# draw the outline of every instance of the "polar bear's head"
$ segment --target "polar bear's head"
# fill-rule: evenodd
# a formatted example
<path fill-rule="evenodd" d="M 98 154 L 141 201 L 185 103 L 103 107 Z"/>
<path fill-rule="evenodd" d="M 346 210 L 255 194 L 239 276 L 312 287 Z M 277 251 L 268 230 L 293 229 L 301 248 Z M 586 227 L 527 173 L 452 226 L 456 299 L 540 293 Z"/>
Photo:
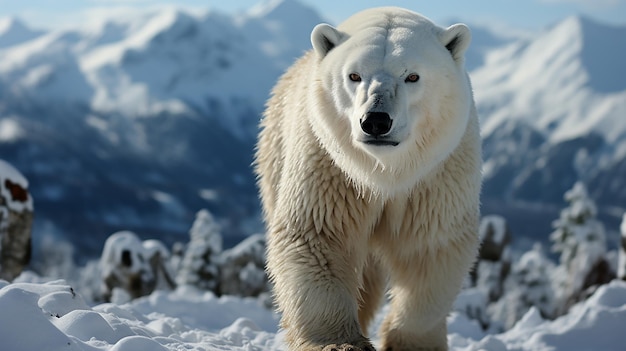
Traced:
<path fill-rule="evenodd" d="M 469 29 L 461 23 L 444 29 L 416 13 L 397 8 L 377 8 L 358 13 L 336 28 L 326 24 L 317 25 L 312 32 L 311 39 L 317 61 L 314 93 L 320 105 L 312 123 L 315 133 L 340 167 L 354 180 L 363 185 L 375 188 L 385 184 L 387 188 L 379 191 L 393 192 L 411 187 L 423 176 L 444 160 L 458 145 L 465 131 L 473 105 L 470 83 L 464 68 L 464 53 L 471 39 Z"/>

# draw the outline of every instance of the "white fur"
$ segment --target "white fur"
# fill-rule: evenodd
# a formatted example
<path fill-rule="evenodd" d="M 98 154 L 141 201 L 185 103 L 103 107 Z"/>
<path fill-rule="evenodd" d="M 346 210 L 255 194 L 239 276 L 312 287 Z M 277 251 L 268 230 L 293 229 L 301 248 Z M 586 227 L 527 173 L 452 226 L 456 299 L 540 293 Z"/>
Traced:
<path fill-rule="evenodd" d="M 439 28 L 423 18 L 397 11 L 382 16 L 376 11 L 366 11 L 351 18 L 337 29 L 346 42 L 330 51 L 319 64 L 316 76 L 323 77 L 318 88 L 332 95 L 333 105 L 317 104 L 311 115 L 320 125 L 333 126 L 327 129 L 317 128 L 313 130 L 339 166 L 357 183 L 384 195 L 392 195 L 398 192 L 406 192 L 446 157 L 457 145 L 466 127 L 472 105 L 471 91 L 468 79 L 464 72 L 462 58 L 457 63 L 442 44 L 442 40 L 451 39 L 451 35 L 465 28 L 465 46 L 469 41 L 469 33 L 464 25 L 456 25 L 447 30 Z M 382 108 L 390 113 L 394 122 L 391 133 L 401 144 L 393 148 L 366 145 L 358 141 L 361 134 L 359 120 L 372 106 L 371 93 L 376 90 L 395 97 L 388 100 Z M 350 131 L 351 145 L 337 148 L 332 145 L 346 137 L 346 131 Z M 406 74 L 418 73 L 421 79 L 416 83 L 405 83 Z M 347 75 L 357 71 L 363 79 L 361 83 L 350 82 Z M 430 132 L 440 134 L 437 138 L 428 141 Z M 425 93 L 425 89 L 437 91 L 437 95 Z M 331 30 L 323 24 L 315 28 L 323 27 L 326 34 Z M 312 39 L 315 44 L 315 36 L 321 34 L 314 30 Z M 434 124 L 432 118 L 442 119 Z M 313 94 L 319 93 L 311 89 Z"/>
<path fill-rule="evenodd" d="M 268 104 L 259 139 L 256 164 L 268 233 L 268 269 L 275 285 L 276 298 L 283 315 L 282 323 L 292 350 L 318 350 L 327 345 L 346 343 L 363 348 L 369 345 L 363 331 L 379 299 L 386 280 L 390 280 L 392 309 L 383 326 L 383 346 L 399 350 L 419 348 L 445 349 L 445 316 L 474 257 L 477 244 L 478 202 L 480 187 L 480 140 L 470 84 L 463 63 L 463 54 L 470 42 L 469 28 L 460 24 L 443 29 L 416 13 L 397 8 L 379 8 L 358 13 L 336 28 L 323 24 L 316 26 L 311 35 L 313 50 L 297 62 L 279 81 Z M 394 122 L 384 139 L 396 142 L 396 146 L 367 144 L 368 136 L 362 131 L 360 122 L 366 112 L 386 112 Z M 404 81 L 412 74 L 419 74 L 418 82 Z M 350 73 L 357 73 L 361 81 L 351 81 Z"/>

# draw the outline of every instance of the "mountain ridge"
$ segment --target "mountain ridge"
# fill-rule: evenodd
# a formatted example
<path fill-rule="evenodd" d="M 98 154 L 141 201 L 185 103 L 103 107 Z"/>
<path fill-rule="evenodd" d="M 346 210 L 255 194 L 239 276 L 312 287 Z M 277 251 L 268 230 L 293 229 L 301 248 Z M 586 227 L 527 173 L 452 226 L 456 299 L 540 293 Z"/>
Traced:
<path fill-rule="evenodd" d="M 4 48 L 20 44 L 20 43 L 31 40 L 44 33 L 43 31 L 34 30 L 29 27 L 22 21 L 15 17 L 0 17 L 0 50 Z"/>
<path fill-rule="evenodd" d="M 146 11 L 131 17 L 106 20 L 91 26 L 50 31 L 0 50 L 0 155 L 28 176 L 41 229 L 51 222 L 85 250 L 85 256 L 93 253 L 113 230 L 131 229 L 146 237 L 159 236 L 169 243 L 185 235 L 196 211 L 207 207 L 219 220 L 229 244 L 262 229 L 254 177 L 250 169 L 258 122 L 271 86 L 294 59 L 310 48 L 310 32 L 315 24 L 326 21 L 311 8 L 295 1 L 271 1 L 249 12 L 230 15 L 209 10 L 192 12 L 176 8 Z M 626 109 L 626 89 L 620 90 L 621 82 L 600 83 L 612 75 L 597 70 L 625 60 L 620 44 L 601 46 L 602 51 L 617 47 L 609 64 L 583 50 L 585 41 L 595 43 L 599 37 L 614 43 L 622 38 L 623 27 L 610 27 L 573 16 L 531 37 L 502 36 L 486 27 L 472 26 L 476 35 L 467 57 L 483 127 L 485 184 L 483 195 L 486 213 L 504 211 L 515 224 L 512 230 L 528 234 L 523 228 L 532 214 L 521 214 L 517 208 L 558 208 L 563 194 L 577 180 L 584 180 L 601 207 L 626 207 L 624 163 L 626 159 L 626 120 L 620 119 Z M 294 22 L 293 11 L 307 15 Z M 541 223 L 549 228 L 549 217 Z"/>
<path fill-rule="evenodd" d="M 503 49 L 496 49 L 487 56 L 485 66 L 473 72 L 472 77 L 479 110 L 484 117 L 482 130 L 488 135 L 504 121 L 513 118 L 523 118 L 538 129 L 548 131 L 552 140 L 560 141 L 576 137 L 592 130 L 607 135 L 607 139 L 613 141 L 626 138 L 626 124 L 615 117 L 626 111 L 626 80 L 618 83 L 608 83 L 614 90 L 608 91 L 596 82 L 607 77 L 621 77 L 626 69 L 617 62 L 626 61 L 626 44 L 616 45 L 609 56 L 604 53 L 609 49 L 599 42 L 612 42 L 604 38 L 626 36 L 626 27 L 604 26 L 584 17 L 574 16 L 561 21 L 532 39 L 515 43 Z M 607 56 L 611 57 L 611 65 L 606 65 Z M 603 49 L 598 51 L 598 44 Z"/>

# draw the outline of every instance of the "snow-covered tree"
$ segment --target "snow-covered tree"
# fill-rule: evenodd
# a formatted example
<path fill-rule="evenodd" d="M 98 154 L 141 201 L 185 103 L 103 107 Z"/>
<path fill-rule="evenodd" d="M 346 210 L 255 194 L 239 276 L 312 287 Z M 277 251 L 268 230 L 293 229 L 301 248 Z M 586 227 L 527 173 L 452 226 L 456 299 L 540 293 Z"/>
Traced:
<path fill-rule="evenodd" d="M 220 270 L 220 255 L 222 251 L 222 237 L 220 233 L 220 229 L 214 218 L 208 210 L 201 210 L 196 214 L 196 218 L 190 231 L 190 240 L 184 254 L 177 277 L 177 282 L 180 284 L 194 285 L 205 290 L 210 290 L 218 293 Z"/>
<path fill-rule="evenodd" d="M 590 287 L 608 282 L 610 278 L 610 267 L 605 258 L 606 250 L 605 230 L 601 222 L 596 219 L 597 209 L 593 200 L 589 198 L 586 188 L 583 183 L 577 182 L 572 189 L 565 193 L 564 197 L 569 206 L 561 211 L 559 219 L 553 222 L 554 231 L 550 236 L 554 252 L 560 253 L 560 265 L 555 276 L 555 280 L 558 285 L 557 292 L 561 307 L 558 313 L 564 313 L 574 303 L 586 297 L 586 289 Z"/>
<path fill-rule="evenodd" d="M 257 234 L 249 237 L 233 248 L 224 252 L 221 260 L 221 264 L 220 294 L 244 296 L 255 296 L 268 291 L 268 281 L 265 269 L 265 237 L 261 234 Z"/>
<path fill-rule="evenodd" d="M 488 329 L 491 323 L 487 310 L 488 302 L 488 298 L 484 291 L 477 288 L 469 288 L 463 290 L 456 298 L 453 306 L 453 310 L 464 315 L 469 319 L 474 320 L 479 323 L 483 330 Z"/>
<path fill-rule="evenodd" d="M 174 275 L 171 268 L 168 263 L 170 262 L 170 253 L 163 243 L 157 240 L 152 239 L 143 241 L 142 245 L 144 249 L 143 255 L 147 259 L 156 280 L 155 290 L 166 290 L 175 288 L 176 284 L 174 280 Z"/>
<path fill-rule="evenodd" d="M 494 324 L 499 324 L 502 329 L 509 330 L 520 319 L 526 314 L 529 309 L 533 306 L 539 310 L 544 318 L 552 318 L 555 314 L 554 296 L 551 279 L 555 266 L 545 255 L 540 244 L 536 244 L 533 249 L 525 253 L 514 264 L 510 274 L 505 283 L 505 293 L 498 301 L 490 305 L 488 309 L 489 315 Z"/>
<path fill-rule="evenodd" d="M 622 221 L 620 228 L 621 234 L 620 246 L 619 250 L 618 259 L 617 278 L 622 280 L 626 280 L 626 213 L 624 213 Z"/>
<path fill-rule="evenodd" d="M 106 240 L 100 262 L 100 267 L 103 283 L 103 293 L 105 300 L 110 300 L 114 294 L 116 289 L 120 289 L 126 292 L 131 299 L 149 294 L 154 288 L 156 284 L 154 276 L 146 259 L 143 254 L 143 247 L 140 240 L 135 233 L 128 231 L 121 231 L 113 234 Z"/>
<path fill-rule="evenodd" d="M 543 318 L 553 318 L 555 315 L 555 309 L 554 292 L 552 286 L 552 277 L 556 266 L 546 257 L 540 244 L 535 244 L 533 249 L 523 254 L 518 261 L 515 262 L 505 284 L 505 295 L 497 302 L 490 307 L 489 311 L 492 318 L 502 324 L 505 329 L 509 329 L 520 319 L 526 314 L 529 309 L 533 306 L 539 310 Z"/>
<path fill-rule="evenodd" d="M 142 242 L 135 233 L 128 231 L 122 231 L 113 234 L 106 240 L 100 262 L 100 270 L 103 282 L 102 294 L 105 300 L 120 302 L 126 302 L 126 300 L 150 294 L 157 288 L 174 288 L 172 277 L 166 264 L 169 254 L 161 242 L 154 240 L 149 240 Z"/>
<path fill-rule="evenodd" d="M 503 284 L 510 270 L 511 261 L 510 258 L 510 251 L 508 245 L 511 239 L 510 233 L 504 218 L 496 215 L 490 215 L 483 218 L 480 225 L 479 232 L 481 242 L 481 246 L 478 259 L 471 273 L 472 285 L 483 292 L 487 297 L 489 302 L 497 301 L 503 293 Z"/>
<path fill-rule="evenodd" d="M 185 254 L 185 250 L 186 244 L 179 242 L 175 242 L 172 246 L 170 260 L 169 264 L 173 271 L 174 272 L 179 272 L 182 266 L 182 262 Z"/>

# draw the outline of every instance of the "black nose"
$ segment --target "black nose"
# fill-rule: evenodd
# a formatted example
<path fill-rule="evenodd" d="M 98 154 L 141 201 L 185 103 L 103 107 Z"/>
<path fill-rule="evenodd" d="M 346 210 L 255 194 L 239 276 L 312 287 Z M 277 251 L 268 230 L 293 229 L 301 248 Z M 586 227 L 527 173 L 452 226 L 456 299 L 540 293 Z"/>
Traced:
<path fill-rule="evenodd" d="M 392 125 L 392 121 L 388 113 L 382 112 L 367 112 L 361 120 L 360 124 L 363 132 L 371 136 L 377 137 L 385 134 L 389 132 Z"/>

